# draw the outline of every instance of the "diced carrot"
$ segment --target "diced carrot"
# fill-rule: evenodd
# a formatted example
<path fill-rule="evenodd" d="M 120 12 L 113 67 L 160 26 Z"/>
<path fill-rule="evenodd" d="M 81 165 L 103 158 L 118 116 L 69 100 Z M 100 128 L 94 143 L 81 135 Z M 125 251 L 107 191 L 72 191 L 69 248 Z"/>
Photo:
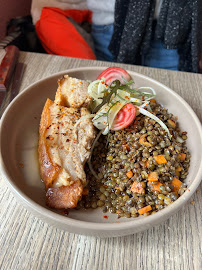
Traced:
<path fill-rule="evenodd" d="M 163 164 L 167 163 L 167 161 L 165 157 L 163 156 L 165 155 L 156 155 L 158 156 L 154 156 L 154 158 L 158 164 Z"/>
<path fill-rule="evenodd" d="M 148 181 L 158 181 L 158 173 L 154 171 L 155 172 L 150 172 L 148 175 Z"/>
<path fill-rule="evenodd" d="M 149 168 L 150 166 L 148 159 L 146 162 L 146 167 Z"/>
<path fill-rule="evenodd" d="M 184 161 L 186 157 L 186 154 L 185 153 L 181 153 L 177 155 L 179 156 L 177 157 L 181 160 L 179 161 Z"/>
<path fill-rule="evenodd" d="M 167 121 L 169 125 L 173 128 L 177 127 L 176 126 L 176 123 L 172 120 L 168 119 L 170 120 Z"/>
<path fill-rule="evenodd" d="M 126 175 L 129 179 L 132 178 L 133 174 L 133 172 L 132 171 L 128 171 L 126 174 Z"/>
<path fill-rule="evenodd" d="M 150 147 L 153 145 L 147 141 L 146 140 L 147 133 L 145 134 L 144 134 L 140 137 L 139 141 L 142 145 Z"/>
<path fill-rule="evenodd" d="M 142 194 L 144 190 L 144 189 L 141 184 L 141 183 L 134 181 L 131 187 L 131 191 L 134 193 L 137 193 Z"/>
<path fill-rule="evenodd" d="M 180 188 L 182 184 L 182 182 L 178 179 L 174 177 L 171 183 L 172 187 L 173 185 L 173 190 L 171 191 L 176 192 L 180 189 Z"/>
<path fill-rule="evenodd" d="M 152 209 L 151 205 L 149 205 L 147 206 L 142 208 L 138 210 L 138 213 L 141 215 L 148 212 L 152 210 Z"/>
<path fill-rule="evenodd" d="M 127 144 L 125 144 L 126 149 L 129 151 L 130 150 L 130 146 Z"/>
<path fill-rule="evenodd" d="M 83 194 L 82 192 L 83 196 L 87 196 L 89 192 L 90 191 L 86 188 L 83 189 Z"/>
<path fill-rule="evenodd" d="M 160 187 L 160 186 L 164 186 L 164 184 L 159 182 L 158 182 L 154 184 L 153 185 L 150 181 L 148 184 L 149 188 L 150 186 L 153 191 L 157 191 L 161 192 Z"/>
<path fill-rule="evenodd" d="M 150 99 L 151 104 L 152 103 L 156 103 L 156 100 L 154 99 Z"/>
<path fill-rule="evenodd" d="M 175 175 L 179 177 L 180 175 L 180 173 L 182 169 L 180 166 L 176 168 L 175 171 Z"/>

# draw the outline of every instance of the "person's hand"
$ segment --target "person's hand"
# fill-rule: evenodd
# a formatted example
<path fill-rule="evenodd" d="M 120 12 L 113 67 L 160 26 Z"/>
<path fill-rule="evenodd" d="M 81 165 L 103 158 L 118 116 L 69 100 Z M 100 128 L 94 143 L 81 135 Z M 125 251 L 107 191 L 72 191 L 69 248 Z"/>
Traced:
<path fill-rule="evenodd" d="M 202 53 L 200 54 L 199 63 L 199 72 L 202 73 Z"/>

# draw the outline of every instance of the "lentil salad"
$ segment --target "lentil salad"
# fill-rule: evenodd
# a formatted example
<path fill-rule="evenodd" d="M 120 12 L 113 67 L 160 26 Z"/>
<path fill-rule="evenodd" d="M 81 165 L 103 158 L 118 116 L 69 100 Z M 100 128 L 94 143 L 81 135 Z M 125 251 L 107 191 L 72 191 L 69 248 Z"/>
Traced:
<path fill-rule="evenodd" d="M 77 205 L 77 209 L 102 207 L 104 213 L 109 212 L 118 214 L 118 217 L 137 217 L 141 215 L 147 216 L 161 210 L 175 201 L 186 191 L 186 186 L 183 182 L 187 176 L 191 157 L 186 146 L 187 132 L 181 131 L 176 117 L 170 113 L 151 96 L 145 107 L 148 114 L 142 114 L 137 110 L 137 116 L 128 127 L 120 130 L 108 130 L 108 135 L 102 135 L 97 139 L 92 152 L 91 163 L 86 166 L 86 172 L 88 180 L 85 195 Z M 160 121 L 155 121 L 157 117 Z"/>

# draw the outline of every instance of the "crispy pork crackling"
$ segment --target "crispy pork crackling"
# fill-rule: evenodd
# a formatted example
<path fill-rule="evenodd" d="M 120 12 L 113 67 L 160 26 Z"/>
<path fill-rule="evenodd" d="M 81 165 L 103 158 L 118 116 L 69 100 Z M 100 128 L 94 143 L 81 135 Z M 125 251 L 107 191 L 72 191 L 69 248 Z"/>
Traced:
<path fill-rule="evenodd" d="M 39 135 L 39 148 L 38 146 L 40 170 L 42 179 L 44 181 L 46 192 L 46 201 L 48 206 L 59 209 L 65 208 L 66 209 L 75 207 L 82 196 L 83 188 L 86 184 L 86 175 L 84 170 L 84 166 L 90 155 L 90 151 L 95 135 L 95 130 L 91 120 L 85 116 L 91 114 L 86 107 L 89 100 L 87 94 L 83 94 L 83 102 L 81 97 L 77 98 L 77 88 L 75 84 L 73 88 L 71 83 L 66 89 L 66 95 L 59 82 L 59 86 L 56 95 L 55 102 L 54 102 L 47 98 L 41 117 Z M 82 85 L 86 82 L 71 78 L 68 75 L 64 80 L 71 80 L 80 87 Z M 69 94 L 69 87 L 76 90 L 75 100 L 73 94 Z M 87 93 L 87 84 L 85 84 L 86 92 Z M 72 107 L 64 107 L 69 105 Z M 63 82 L 67 85 L 69 83 Z"/>

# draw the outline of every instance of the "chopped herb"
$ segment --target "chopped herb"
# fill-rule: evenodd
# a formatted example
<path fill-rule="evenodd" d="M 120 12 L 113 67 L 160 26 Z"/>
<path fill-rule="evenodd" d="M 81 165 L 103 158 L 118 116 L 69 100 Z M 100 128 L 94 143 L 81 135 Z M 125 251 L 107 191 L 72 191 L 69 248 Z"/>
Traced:
<path fill-rule="evenodd" d="M 98 112 L 101 107 L 107 103 L 109 104 L 111 99 L 112 95 L 117 93 L 117 91 L 120 87 L 120 81 L 116 80 L 115 82 L 115 86 L 110 86 L 111 91 L 105 96 L 102 98 L 103 100 L 101 104 L 100 104 L 96 107 L 95 108 L 93 111 L 93 113 L 94 113 Z"/>

